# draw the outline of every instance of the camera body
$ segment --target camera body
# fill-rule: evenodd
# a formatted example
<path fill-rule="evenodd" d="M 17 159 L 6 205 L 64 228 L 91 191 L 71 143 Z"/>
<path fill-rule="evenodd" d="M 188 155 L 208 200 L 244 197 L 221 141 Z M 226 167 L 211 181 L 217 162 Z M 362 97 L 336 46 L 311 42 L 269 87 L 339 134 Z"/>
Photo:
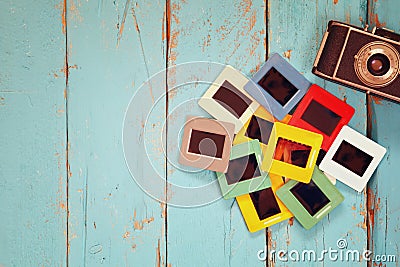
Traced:
<path fill-rule="evenodd" d="M 314 64 L 312 72 L 318 76 L 328 80 L 348 86 L 398 102 L 400 102 L 400 78 L 399 74 L 400 66 L 400 35 L 383 28 L 374 28 L 371 33 L 365 29 L 336 21 L 330 21 L 324 36 Z"/>

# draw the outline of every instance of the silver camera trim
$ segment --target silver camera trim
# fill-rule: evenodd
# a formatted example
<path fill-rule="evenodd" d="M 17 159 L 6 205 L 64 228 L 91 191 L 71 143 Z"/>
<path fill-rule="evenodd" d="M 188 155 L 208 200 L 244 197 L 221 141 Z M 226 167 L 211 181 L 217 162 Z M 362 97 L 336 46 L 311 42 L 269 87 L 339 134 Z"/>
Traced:
<path fill-rule="evenodd" d="M 393 46 L 386 42 L 380 41 L 374 41 L 363 46 L 355 56 L 354 67 L 356 73 L 360 81 L 369 86 L 374 88 L 378 88 L 386 86 L 393 82 L 397 77 L 399 72 L 399 68 L 400 56 L 398 52 Z M 371 73 L 368 69 L 367 63 L 370 57 L 376 54 L 383 54 L 389 59 L 390 65 L 388 72 L 381 76 L 376 76 Z"/>

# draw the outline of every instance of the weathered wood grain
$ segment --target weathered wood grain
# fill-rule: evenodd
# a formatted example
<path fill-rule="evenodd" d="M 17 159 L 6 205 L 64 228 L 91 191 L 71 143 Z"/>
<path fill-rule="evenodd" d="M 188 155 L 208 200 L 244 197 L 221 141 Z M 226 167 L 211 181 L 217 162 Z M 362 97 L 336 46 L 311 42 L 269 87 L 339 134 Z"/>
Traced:
<path fill-rule="evenodd" d="M 339 238 L 347 239 L 349 249 L 362 251 L 368 248 L 375 254 L 398 255 L 400 212 L 398 199 L 397 164 L 400 158 L 398 135 L 400 127 L 396 120 L 400 112 L 399 104 L 373 97 L 367 98 L 363 93 L 319 79 L 310 73 L 312 64 L 328 21 L 335 19 L 358 25 L 369 24 L 386 27 L 400 32 L 398 17 L 399 3 L 395 0 L 328 0 L 300 1 L 278 0 L 193 1 L 173 0 L 157 1 L 105 0 L 91 1 L 71 0 L 30 2 L 9 0 L 0 2 L 0 212 L 0 266 L 205 266 L 305 266 L 304 262 L 284 262 L 272 257 L 265 262 L 257 260 L 257 252 L 267 246 L 268 250 L 301 250 L 315 249 L 317 253 L 330 247 L 337 249 L 336 242 Z M 229 64 L 250 76 L 256 72 L 268 54 L 276 51 L 284 56 L 312 82 L 317 83 L 355 107 L 356 113 L 350 125 L 387 148 L 388 152 L 365 191 L 360 194 L 338 181 L 337 185 L 346 200 L 326 218 L 309 231 L 303 229 L 294 219 L 253 234 L 249 233 L 235 201 L 222 199 L 199 208 L 182 208 L 161 204 L 144 193 L 133 180 L 126 167 L 122 146 L 121 132 L 125 110 L 134 92 L 152 75 L 169 66 L 192 61 L 209 61 Z M 202 185 L 215 180 L 214 173 L 206 171 L 188 175 L 172 166 L 179 147 L 179 130 L 188 114 L 210 116 L 193 102 L 185 103 L 188 99 L 200 97 L 207 88 L 207 84 L 195 83 L 177 88 L 158 102 L 149 123 L 155 130 L 144 138 L 139 132 L 137 155 L 146 155 L 139 143 L 147 138 L 156 153 L 162 150 L 154 137 L 168 114 L 166 147 L 170 162 L 164 161 L 162 153 L 151 155 L 156 168 L 167 173 L 168 182 L 190 187 Z M 324 262 L 309 262 L 306 266 L 367 266 L 366 262 L 335 262 L 328 259 Z M 139 157 L 136 171 L 145 177 L 150 166 Z M 176 83 L 178 74 L 171 70 L 166 77 L 170 90 Z M 370 262 L 371 266 L 398 266 L 398 257 L 396 263 Z M 147 114 L 138 111 L 137 122 L 144 125 Z M 174 201 L 174 191 L 166 188 L 166 197 Z M 137 109 L 142 111 L 149 101 L 144 101 Z"/>
<path fill-rule="evenodd" d="M 367 1 L 299 1 L 295 2 L 283 0 L 269 1 L 268 32 L 269 52 L 277 52 L 284 56 L 312 82 L 323 87 L 340 98 L 345 100 L 357 110 L 350 123 L 352 127 L 365 134 L 366 130 L 366 116 L 365 95 L 361 93 L 322 80 L 311 74 L 312 65 L 328 22 L 333 19 L 344 21 L 361 26 L 361 21 L 365 21 L 367 9 Z M 336 242 L 340 237 L 347 240 L 348 248 L 362 251 L 367 247 L 366 223 L 366 209 L 365 194 L 360 194 L 337 181 L 337 186 L 344 196 L 346 200 L 318 224 L 308 231 L 303 228 L 296 220 L 269 228 L 269 248 L 277 251 L 281 249 L 288 251 L 295 250 L 300 251 L 314 249 L 318 256 L 323 249 L 337 249 Z M 334 262 L 325 257 L 325 262 L 310 262 L 308 266 L 355 266 L 355 262 Z M 277 266 L 296 265 L 303 266 L 305 262 L 282 262 L 276 257 L 269 259 L 269 264 Z M 362 261 L 359 265 L 366 265 Z"/>
<path fill-rule="evenodd" d="M 169 66 L 180 63 L 196 61 L 212 61 L 231 65 L 249 75 L 265 60 L 265 37 L 266 33 L 264 15 L 266 4 L 262 1 L 220 1 L 216 2 L 202 1 L 174 1 L 169 2 L 169 39 L 168 62 Z M 180 208 L 168 206 L 168 219 L 167 236 L 168 262 L 173 266 L 261 266 L 265 264 L 257 259 L 257 251 L 265 247 L 265 232 L 261 231 L 253 234 L 249 233 L 243 220 L 237 204 L 232 200 L 220 200 L 216 202 L 199 208 Z M 169 93 L 168 108 L 171 117 L 168 122 L 168 154 L 172 157 L 177 154 L 178 147 L 171 144 L 180 144 L 177 129 L 184 125 L 186 115 L 197 115 L 211 117 L 198 107 L 196 98 L 201 97 L 208 85 L 200 84 L 192 86 L 185 86 Z M 216 179 L 215 174 L 208 171 L 190 175 L 168 164 L 168 182 L 186 186 L 197 186 L 205 184 Z M 169 72 L 169 87 L 174 86 L 174 78 L 177 74 Z M 189 105 L 182 105 L 187 99 L 195 98 Z M 175 192 L 170 192 L 172 200 Z"/>
<path fill-rule="evenodd" d="M 400 159 L 400 143 L 399 139 L 400 125 L 398 122 L 398 117 L 400 113 L 400 104 L 391 102 L 375 97 L 369 97 L 369 133 L 372 139 L 387 148 L 387 153 L 371 181 L 370 180 L 367 197 L 368 199 L 368 246 L 374 255 L 395 255 L 397 259 L 396 263 L 380 262 L 371 263 L 371 266 L 397 266 L 399 261 L 399 250 L 400 234 L 399 230 L 400 216 L 400 204 L 398 200 L 398 192 L 400 188 L 398 180 L 398 163 Z M 369 24 L 373 26 L 384 27 L 400 32 L 400 24 L 398 18 L 398 13 L 400 6 L 400 2 L 393 0 L 386 1 L 372 1 L 369 10 Z"/>
<path fill-rule="evenodd" d="M 62 4 L 57 1 L 0 1 L 0 161 L 0 266 L 66 266 L 66 169 L 65 164 L 66 138 L 65 103 L 64 94 L 65 84 L 64 69 L 65 47 L 65 36 L 62 31 Z"/>
<path fill-rule="evenodd" d="M 163 36 L 165 6 L 164 2 L 133 1 L 128 0 L 112 1 L 82 1 L 78 2 L 71 0 L 68 4 L 67 24 L 68 46 L 68 61 L 70 66 L 76 66 L 69 72 L 68 89 L 68 120 L 69 160 L 71 176 L 69 180 L 69 242 L 70 246 L 69 259 L 70 266 L 115 266 L 162 265 L 165 252 L 163 206 L 143 192 L 131 177 L 125 163 L 121 140 L 123 119 L 126 108 L 132 95 L 149 76 L 165 68 L 165 47 Z M 143 175 L 147 175 L 146 167 L 138 158 L 137 171 Z M 139 105 L 137 123 L 144 123 L 147 114 L 140 114 L 141 107 Z M 138 147 L 130 147 L 143 157 L 147 154 Z"/>

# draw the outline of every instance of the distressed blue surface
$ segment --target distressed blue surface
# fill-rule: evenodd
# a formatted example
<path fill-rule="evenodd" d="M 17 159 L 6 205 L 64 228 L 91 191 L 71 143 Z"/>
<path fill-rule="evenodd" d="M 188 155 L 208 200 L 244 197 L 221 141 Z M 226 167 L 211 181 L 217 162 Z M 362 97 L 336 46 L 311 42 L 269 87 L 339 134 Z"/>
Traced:
<path fill-rule="evenodd" d="M 283 0 L 255 1 L 133 1 L 129 0 L 107 1 L 9 1 L 0 2 L 0 249 L 0 266 L 283 266 L 367 266 L 367 262 L 286 262 L 272 256 L 261 262 L 257 257 L 258 250 L 297 250 L 314 249 L 319 252 L 330 247 L 336 250 L 338 238 L 346 239 L 348 249 L 359 250 L 370 249 L 375 254 L 398 255 L 400 210 L 397 194 L 399 188 L 398 177 L 400 156 L 399 127 L 400 104 L 369 97 L 360 92 L 322 80 L 311 74 L 311 68 L 328 21 L 334 19 L 361 26 L 368 24 L 384 26 L 400 32 L 398 13 L 400 3 L 396 0 L 359 0 L 295 1 Z M 282 223 L 256 233 L 249 233 L 236 203 L 232 200 L 219 200 L 209 205 L 191 209 L 161 204 L 143 192 L 133 180 L 126 166 L 122 146 L 122 125 L 126 108 L 132 96 L 149 77 L 169 66 L 190 61 L 211 61 L 231 65 L 251 77 L 260 69 L 270 51 L 282 55 L 311 82 L 322 86 L 354 107 L 356 112 L 349 125 L 388 148 L 388 152 L 367 188 L 360 194 L 339 182 L 337 186 L 346 200 L 311 230 L 304 230 L 296 220 Z M 147 115 L 140 111 L 150 100 L 139 106 L 136 122 L 148 130 L 150 135 L 137 134 L 137 155 L 146 155 L 139 143 L 147 140 L 155 167 L 167 176 L 168 182 L 186 186 L 198 186 L 215 180 L 215 174 L 207 171 L 188 176 L 165 160 L 161 143 L 170 157 L 178 154 L 179 130 L 187 114 L 209 115 L 193 104 L 181 105 L 186 100 L 200 97 L 208 87 L 200 82 L 175 89 L 159 101 L 150 120 L 145 124 Z M 179 79 L 179 74 L 169 71 L 165 79 L 171 89 Z M 149 166 L 139 158 L 136 171 L 146 177 Z M 165 198 L 173 200 L 174 192 L 165 186 Z M 382 263 L 381 266 L 397 266 L 398 258 L 396 263 Z"/>
<path fill-rule="evenodd" d="M 64 97 L 65 81 L 62 77 L 65 55 L 65 37 L 62 32 L 61 15 L 62 5 L 53 1 L 0 1 L 0 154 L 0 266 L 58 266 L 66 264 L 66 233 L 67 229 L 66 218 L 66 134 L 65 101 Z"/>
<path fill-rule="evenodd" d="M 248 62 L 262 63 L 264 59 L 265 49 L 262 42 L 265 32 L 265 25 L 263 18 L 265 10 L 263 1 L 243 2 L 235 1 L 234 3 L 227 1 L 214 2 L 211 7 L 209 1 L 171 1 L 171 37 L 168 64 L 171 65 L 185 62 L 206 60 L 229 64 L 248 75 L 250 70 L 255 67 L 253 63 Z M 256 254 L 258 250 L 263 248 L 266 241 L 264 231 L 253 234 L 249 233 L 236 203 L 232 200 L 220 200 L 209 205 L 194 209 L 185 209 L 168 206 L 167 235 L 168 262 L 173 266 L 226 266 L 230 264 L 234 266 L 261 266 L 265 263 L 258 261 Z M 201 97 L 208 87 L 200 85 L 196 87 L 179 88 L 174 94 L 169 94 L 168 105 L 170 113 L 173 114 L 168 122 L 168 143 L 172 144 L 177 142 L 176 130 L 182 126 L 185 116 L 189 114 L 208 116 L 207 113 L 201 111 L 199 107 L 184 109 L 185 105 L 179 109 L 184 101 L 192 98 Z M 216 174 L 205 170 L 192 176 L 176 169 L 167 164 L 169 181 L 177 184 L 190 185 L 198 181 L 203 184 L 216 179 Z M 169 85 L 173 86 L 176 74 L 169 73 Z M 177 148 L 170 145 L 168 152 L 172 155 Z M 248 58 L 249 53 L 254 56 Z M 255 19 L 252 23 L 251 17 Z"/>

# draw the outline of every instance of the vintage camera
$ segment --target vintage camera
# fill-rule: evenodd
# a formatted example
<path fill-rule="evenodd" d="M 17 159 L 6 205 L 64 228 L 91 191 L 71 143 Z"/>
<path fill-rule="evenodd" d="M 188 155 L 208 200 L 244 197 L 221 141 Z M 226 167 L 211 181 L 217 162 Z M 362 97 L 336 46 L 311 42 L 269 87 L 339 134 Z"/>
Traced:
<path fill-rule="evenodd" d="M 348 86 L 399 102 L 400 102 L 400 80 L 399 76 L 400 60 L 400 35 L 383 28 L 374 28 L 371 33 L 364 29 L 336 21 L 330 21 L 314 63 L 312 72 L 322 78 Z"/>

